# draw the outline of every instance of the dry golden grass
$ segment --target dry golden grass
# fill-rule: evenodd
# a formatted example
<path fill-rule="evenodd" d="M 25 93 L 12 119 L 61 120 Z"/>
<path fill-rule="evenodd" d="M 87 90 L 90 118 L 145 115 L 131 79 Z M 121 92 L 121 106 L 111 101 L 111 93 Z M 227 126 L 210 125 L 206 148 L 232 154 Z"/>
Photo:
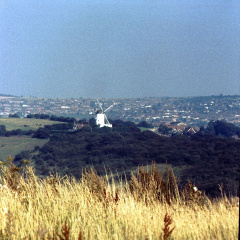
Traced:
<path fill-rule="evenodd" d="M 69 177 L 61 178 L 57 176 L 50 176 L 43 180 L 35 176 L 34 171 L 30 168 L 25 169 L 24 175 L 18 175 L 18 170 L 13 168 L 12 164 L 2 166 L 3 175 L 1 176 L 0 199 L 0 239 L 65 239 L 73 239 L 100 240 L 114 239 L 118 240 L 147 239 L 224 239 L 233 240 L 238 239 L 238 223 L 239 216 L 238 199 L 231 199 L 223 198 L 212 201 L 205 198 L 204 205 L 194 201 L 173 198 L 171 202 L 154 198 L 146 202 L 144 198 L 135 197 L 130 187 L 122 184 L 110 183 L 97 175 L 93 170 L 85 173 L 83 178 L 78 181 Z M 16 178 L 17 181 L 9 181 L 11 177 Z M 149 198 L 154 195 L 149 194 Z"/>

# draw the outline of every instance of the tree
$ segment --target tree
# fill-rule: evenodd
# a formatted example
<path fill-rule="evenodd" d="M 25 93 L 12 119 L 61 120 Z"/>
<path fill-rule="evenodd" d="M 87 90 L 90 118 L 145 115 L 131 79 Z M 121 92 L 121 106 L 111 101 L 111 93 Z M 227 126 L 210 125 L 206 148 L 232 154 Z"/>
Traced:
<path fill-rule="evenodd" d="M 89 124 L 92 128 L 97 127 L 95 118 L 91 118 L 90 120 L 89 118 Z"/>
<path fill-rule="evenodd" d="M 40 114 L 34 114 L 34 118 L 39 119 L 40 119 Z"/>
<path fill-rule="evenodd" d="M 50 116 L 46 114 L 41 114 L 40 117 L 42 119 L 49 119 Z"/>
<path fill-rule="evenodd" d="M 235 124 L 228 123 L 224 121 L 216 120 L 218 121 L 211 121 L 209 122 L 205 132 L 208 133 L 209 133 L 215 136 L 232 137 L 230 136 L 236 135 L 240 136 L 240 128 L 234 125 Z"/>
<path fill-rule="evenodd" d="M 32 137 L 34 138 L 45 139 L 49 137 L 49 131 L 45 128 L 39 128 L 34 134 Z"/>
<path fill-rule="evenodd" d="M 145 121 L 143 121 L 138 124 L 137 125 L 138 127 L 151 128 L 153 127 L 152 124 L 149 124 Z"/>
<path fill-rule="evenodd" d="M 9 114 L 9 118 L 20 118 L 20 116 L 19 115 L 15 113 L 16 114 Z"/>
<path fill-rule="evenodd" d="M 163 124 L 160 124 L 159 129 L 158 127 L 158 132 L 162 134 L 169 134 L 172 129 L 170 128 L 169 128 Z"/>
<path fill-rule="evenodd" d="M 54 121 L 58 121 L 58 117 L 54 115 L 51 115 L 50 118 L 50 120 Z"/>
<path fill-rule="evenodd" d="M 0 125 L 0 136 L 5 136 L 6 130 L 6 126 L 4 125 Z"/>
<path fill-rule="evenodd" d="M 33 118 L 35 116 L 33 114 L 29 114 L 25 117 L 29 118 Z"/>

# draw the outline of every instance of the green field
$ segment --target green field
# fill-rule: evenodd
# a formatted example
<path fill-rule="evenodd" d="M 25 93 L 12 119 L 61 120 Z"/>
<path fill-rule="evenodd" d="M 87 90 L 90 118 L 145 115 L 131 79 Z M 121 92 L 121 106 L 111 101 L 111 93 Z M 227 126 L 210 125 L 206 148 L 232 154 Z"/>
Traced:
<path fill-rule="evenodd" d="M 14 136 L 12 137 L 0 137 L 0 160 L 3 161 L 10 156 L 14 157 L 15 155 L 20 153 L 20 152 L 29 150 L 33 150 L 35 146 L 39 146 L 41 147 L 49 140 L 45 139 L 42 139 L 32 138 L 29 136 Z"/>
<path fill-rule="evenodd" d="M 59 123 L 61 122 L 46 120 L 42 119 L 24 118 L 0 118 L 0 125 L 5 125 L 7 130 L 9 131 L 17 129 L 28 130 L 36 130 L 40 127 L 44 127 L 44 125 L 60 124 Z M 29 127 L 27 127 L 23 126 L 25 125 Z"/>
<path fill-rule="evenodd" d="M 137 127 L 142 131 L 140 132 L 147 131 L 152 131 L 154 132 L 158 129 L 152 128 L 139 127 Z"/>
<path fill-rule="evenodd" d="M 6 160 L 6 158 L 10 156 L 9 155 L 13 157 L 23 151 L 33 150 L 35 146 L 39 146 L 41 147 L 49 140 L 43 139 L 45 140 L 34 138 L 29 137 L 31 136 L 13 136 L 11 137 L 0 137 L 0 160 Z M 44 125 L 46 125 L 59 124 L 60 122 L 41 119 L 25 118 L 0 118 L 0 125 L 5 125 L 7 130 L 9 131 L 18 129 L 25 130 L 36 130 L 40 127 L 44 127 Z M 23 126 L 26 125 L 27 127 Z"/>

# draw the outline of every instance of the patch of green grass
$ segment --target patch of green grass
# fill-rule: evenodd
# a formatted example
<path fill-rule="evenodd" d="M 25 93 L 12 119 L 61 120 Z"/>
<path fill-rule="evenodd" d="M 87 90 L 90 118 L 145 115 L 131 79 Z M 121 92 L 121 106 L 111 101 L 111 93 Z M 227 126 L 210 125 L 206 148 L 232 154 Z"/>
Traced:
<path fill-rule="evenodd" d="M 24 118 L 23 118 L 0 118 L 0 125 L 5 125 L 7 130 L 9 131 L 17 129 L 28 130 L 36 130 L 40 127 L 44 127 L 44 125 L 60 124 L 59 123 L 61 122 L 47 120 L 43 119 Z M 23 126 L 25 125 L 29 127 L 27 127 Z"/>
<path fill-rule="evenodd" d="M 188 168 L 191 168 L 191 165 L 183 165 L 179 166 L 173 167 L 174 174 L 179 178 L 181 179 L 182 175 L 183 175 L 182 172 Z"/>
<path fill-rule="evenodd" d="M 46 139 L 42 139 L 32 138 L 29 136 L 14 136 L 12 137 L 0 137 L 0 160 L 4 161 L 7 158 L 11 155 L 13 157 L 23 151 L 33 150 L 35 146 L 38 146 L 42 147 L 48 140 Z"/>
<path fill-rule="evenodd" d="M 138 127 L 141 131 L 142 132 L 147 131 L 151 131 L 155 132 L 157 130 L 154 128 L 148 128 L 142 127 Z"/>

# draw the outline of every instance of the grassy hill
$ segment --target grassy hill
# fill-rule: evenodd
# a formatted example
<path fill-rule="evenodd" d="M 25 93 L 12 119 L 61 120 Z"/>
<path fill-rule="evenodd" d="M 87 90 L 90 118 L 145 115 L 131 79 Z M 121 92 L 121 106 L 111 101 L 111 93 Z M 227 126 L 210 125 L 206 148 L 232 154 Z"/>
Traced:
<path fill-rule="evenodd" d="M 11 137 L 0 137 L 0 160 L 3 161 L 10 156 L 14 157 L 16 155 L 22 152 L 23 151 L 30 151 L 34 149 L 34 147 L 38 146 L 41 147 L 49 140 L 45 139 L 42 139 L 32 138 L 29 136 L 13 136 Z"/>
<path fill-rule="evenodd" d="M 5 125 L 7 130 L 9 131 L 17 129 L 26 130 L 36 130 L 40 127 L 44 127 L 44 125 L 60 124 L 58 123 L 60 122 L 42 119 L 26 118 L 0 118 L 0 125 Z M 24 126 L 29 126 L 27 127 Z"/>
<path fill-rule="evenodd" d="M 23 135 L 23 136 L 0 137 L 0 160 L 4 160 L 8 157 L 11 156 L 13 157 L 23 151 L 31 151 L 37 146 L 42 147 L 48 140 L 49 139 L 44 139 L 32 138 L 28 134 L 28 136 Z M 48 125 L 59 124 L 59 122 L 57 121 L 52 121 L 43 119 L 25 118 L 0 118 L 0 125 L 5 125 L 7 131 L 10 131 L 18 129 L 24 130 L 26 131 L 31 130 L 35 131 L 36 130 L 40 127 L 44 127 L 44 125 Z"/>

